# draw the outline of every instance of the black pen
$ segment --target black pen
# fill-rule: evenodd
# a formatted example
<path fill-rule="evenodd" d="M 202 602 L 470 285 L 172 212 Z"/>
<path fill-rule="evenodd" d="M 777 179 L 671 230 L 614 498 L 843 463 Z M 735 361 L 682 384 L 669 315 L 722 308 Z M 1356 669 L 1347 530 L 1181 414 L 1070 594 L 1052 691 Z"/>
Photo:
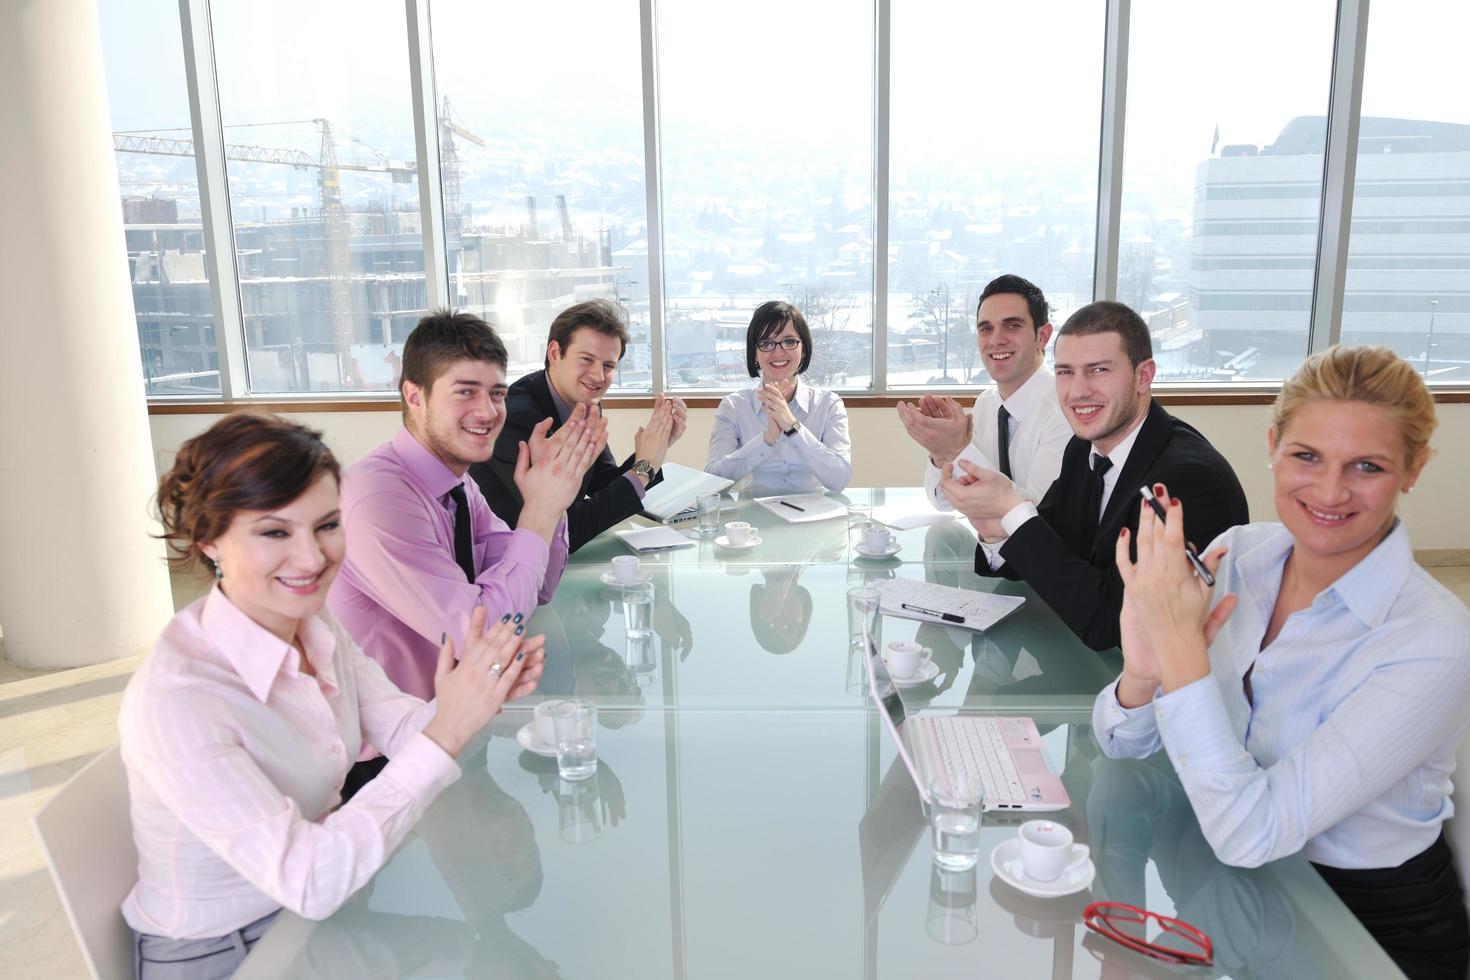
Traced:
<path fill-rule="evenodd" d="M 962 617 L 952 613 L 937 611 L 914 605 L 905 603 L 901 603 L 900 608 L 939 618 L 946 622 L 964 624 L 966 620 Z"/>
<path fill-rule="evenodd" d="M 1215 579 L 1201 560 L 1192 544 L 1186 541 L 1186 555 L 1196 574 L 1207 586 L 1212 587 L 1215 583 Z M 1151 507 L 1161 523 L 1167 521 L 1167 515 L 1165 510 L 1155 497 L 1148 486 L 1144 486 L 1140 488 L 1140 495 Z"/>
<path fill-rule="evenodd" d="M 778 501 L 779 504 L 786 506 L 790 508 L 801 512 L 805 512 L 805 508 L 795 505 L 783 499 Z"/>

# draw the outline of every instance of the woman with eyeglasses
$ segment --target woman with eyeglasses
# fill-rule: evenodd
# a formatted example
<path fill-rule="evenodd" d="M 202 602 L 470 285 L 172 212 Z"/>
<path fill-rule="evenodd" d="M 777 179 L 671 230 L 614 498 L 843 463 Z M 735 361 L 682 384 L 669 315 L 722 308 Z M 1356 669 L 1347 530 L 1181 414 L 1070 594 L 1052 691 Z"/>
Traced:
<path fill-rule="evenodd" d="M 1098 696 L 1092 717 L 1098 744 L 1109 757 L 1143 757 L 1166 749 L 1214 854 L 1227 865 L 1254 867 L 1300 851 L 1410 978 L 1465 977 L 1470 961 L 1470 925 L 1442 825 L 1454 812 L 1451 781 L 1470 703 L 1470 611 L 1415 562 L 1407 529 L 1395 514 L 1396 500 L 1413 489 L 1431 453 L 1429 440 L 1436 423 L 1434 402 L 1417 370 L 1385 347 L 1334 347 L 1308 358 L 1278 394 L 1267 439 L 1279 522 L 1238 526 L 1220 536 L 1203 559 L 1217 578 L 1212 589 L 1194 575 L 1184 553 L 1183 502 L 1154 487 L 1168 516 L 1162 522 L 1143 506 L 1134 561 L 1125 535 L 1116 545 L 1117 563 L 1126 587 L 1122 616 L 1123 675 Z"/>
<path fill-rule="evenodd" d="M 746 360 L 750 376 L 759 380 L 751 387 L 726 396 L 717 409 L 705 467 L 708 472 L 732 480 L 746 480 L 749 489 L 765 492 L 843 491 L 851 477 L 850 443 L 847 415 L 841 397 L 798 380 L 809 366 L 813 352 L 812 337 L 802 313 L 788 302 L 768 301 L 756 309 L 746 335 Z"/>

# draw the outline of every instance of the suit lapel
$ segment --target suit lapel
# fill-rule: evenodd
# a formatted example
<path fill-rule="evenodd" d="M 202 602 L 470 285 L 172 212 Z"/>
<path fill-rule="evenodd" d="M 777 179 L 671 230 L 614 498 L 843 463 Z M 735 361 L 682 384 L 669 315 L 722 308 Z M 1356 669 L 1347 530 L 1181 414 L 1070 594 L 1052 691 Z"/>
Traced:
<path fill-rule="evenodd" d="M 1147 414 L 1102 515 L 1091 549 L 1093 555 L 1104 543 L 1110 550 L 1119 528 L 1128 523 L 1128 507 L 1136 508 L 1139 503 L 1138 488 L 1169 440 L 1172 422 L 1171 417 L 1156 401 L 1151 400 Z"/>

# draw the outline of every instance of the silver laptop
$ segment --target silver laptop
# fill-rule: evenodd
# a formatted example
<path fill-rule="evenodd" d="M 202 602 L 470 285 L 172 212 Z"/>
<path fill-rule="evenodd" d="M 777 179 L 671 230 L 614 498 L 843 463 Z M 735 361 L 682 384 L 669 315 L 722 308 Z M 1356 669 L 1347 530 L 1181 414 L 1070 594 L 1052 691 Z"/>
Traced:
<path fill-rule="evenodd" d="M 984 811 L 1052 811 L 1066 808 L 1071 803 L 1059 777 L 1051 771 L 1043 751 L 1041 737 L 1031 717 L 961 715 L 909 717 L 873 638 L 866 635 L 870 692 L 922 799 L 929 803 L 931 781 L 947 787 L 954 774 L 967 773 L 979 778 L 984 788 Z"/>

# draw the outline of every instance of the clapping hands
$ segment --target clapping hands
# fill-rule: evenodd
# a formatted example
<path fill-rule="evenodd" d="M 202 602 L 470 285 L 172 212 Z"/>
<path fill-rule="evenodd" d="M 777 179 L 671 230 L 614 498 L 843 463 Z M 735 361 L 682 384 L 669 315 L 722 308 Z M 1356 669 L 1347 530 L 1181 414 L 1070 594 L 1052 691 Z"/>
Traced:
<path fill-rule="evenodd" d="M 764 435 L 765 442 L 772 446 L 780 436 L 798 423 L 790 406 L 787 392 L 781 382 L 766 382 L 756 390 L 756 397 L 767 414 L 767 425 Z M 794 389 L 795 381 L 789 381 L 784 384 Z"/>
<path fill-rule="evenodd" d="M 543 419 L 533 430 L 529 441 L 520 442 L 514 476 L 514 480 L 524 502 L 518 526 L 531 529 L 547 538 L 567 508 L 579 496 L 584 476 L 607 444 L 607 420 L 580 403 L 573 410 L 566 423 L 548 437 L 551 418 Z"/>
<path fill-rule="evenodd" d="M 534 691 L 544 665 L 544 636 L 523 637 L 524 627 L 507 616 L 486 630 L 487 609 L 478 605 L 472 614 L 462 653 L 456 664 L 454 642 L 446 636 L 441 644 L 435 676 L 436 714 L 422 732 L 453 757 L 501 710 L 505 702 L 524 696 Z"/>
<path fill-rule="evenodd" d="M 961 453 L 972 439 L 973 418 L 952 398 L 926 394 L 916 403 L 900 402 L 897 407 L 898 415 L 908 434 L 928 452 L 934 465 L 943 467 Z"/>

